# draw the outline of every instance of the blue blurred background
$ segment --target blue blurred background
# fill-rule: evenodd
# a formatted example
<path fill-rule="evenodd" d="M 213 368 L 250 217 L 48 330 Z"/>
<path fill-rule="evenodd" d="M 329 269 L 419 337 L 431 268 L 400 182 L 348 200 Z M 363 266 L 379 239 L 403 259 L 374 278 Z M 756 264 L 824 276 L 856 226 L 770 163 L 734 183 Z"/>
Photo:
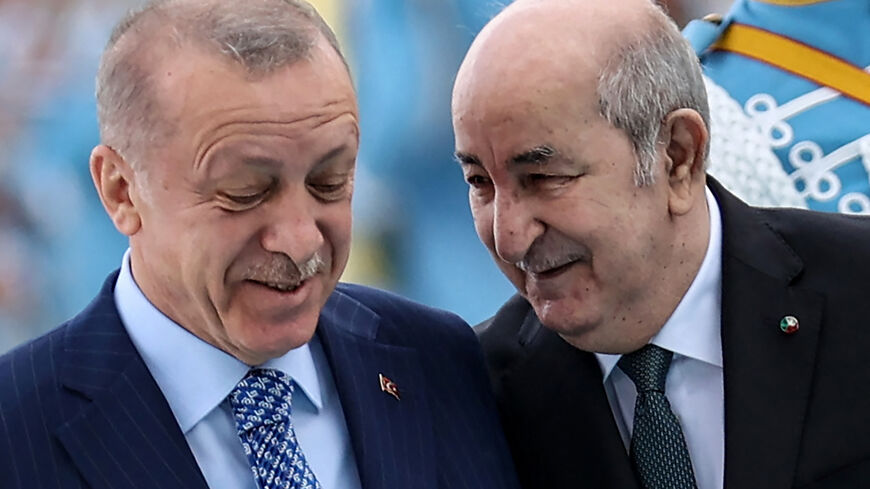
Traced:
<path fill-rule="evenodd" d="M 362 134 L 354 208 L 355 224 L 351 261 L 343 279 L 388 288 L 428 304 L 455 311 L 473 324 L 490 316 L 513 291 L 476 237 L 467 203 L 466 186 L 452 157 L 453 146 L 449 102 L 454 74 L 475 33 L 506 3 L 489 0 L 314 0 L 314 4 L 337 31 L 351 64 L 360 97 Z M 90 180 L 87 162 L 91 148 L 99 142 L 92 87 L 100 54 L 112 26 L 136 0 L 0 0 L 0 352 L 47 330 L 79 311 L 95 295 L 106 275 L 119 266 L 126 243 L 105 215 Z M 678 23 L 714 10 L 725 11 L 729 2 L 724 0 L 667 2 Z"/>

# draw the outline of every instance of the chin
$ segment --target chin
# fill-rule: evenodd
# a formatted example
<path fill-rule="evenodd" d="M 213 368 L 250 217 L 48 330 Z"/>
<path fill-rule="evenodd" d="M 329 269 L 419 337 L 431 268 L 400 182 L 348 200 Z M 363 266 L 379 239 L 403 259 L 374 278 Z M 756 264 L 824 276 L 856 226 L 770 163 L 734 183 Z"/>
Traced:
<path fill-rule="evenodd" d="M 572 307 L 567 304 L 547 302 L 540 304 L 532 302 L 532 304 L 538 318 L 543 325 L 549 329 L 554 331 L 571 343 L 576 345 L 573 341 L 580 340 L 593 334 L 597 326 L 602 322 L 592 314 L 585 314 L 577 307 Z"/>
<path fill-rule="evenodd" d="M 312 321 L 295 321 L 291 323 L 279 324 L 273 324 L 247 330 L 244 334 L 244 338 L 239 342 L 245 357 L 240 359 L 251 365 L 257 365 L 278 357 L 309 342 L 315 333 L 317 323 L 316 319 Z"/>

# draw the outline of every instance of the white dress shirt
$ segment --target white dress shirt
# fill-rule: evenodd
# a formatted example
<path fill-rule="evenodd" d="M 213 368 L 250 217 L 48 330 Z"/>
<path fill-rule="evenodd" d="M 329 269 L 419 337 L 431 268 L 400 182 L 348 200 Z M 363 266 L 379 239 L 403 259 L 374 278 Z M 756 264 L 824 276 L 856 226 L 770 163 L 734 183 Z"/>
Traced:
<path fill-rule="evenodd" d="M 236 430 L 231 408 L 226 398 L 251 368 L 234 357 L 200 339 L 169 319 L 151 304 L 138 287 L 131 272 L 128 250 L 124 257 L 121 272 L 115 286 L 114 297 L 123 323 L 134 344 L 167 401 L 210 488 L 258 489 Z M 361 484 L 342 408 L 328 362 L 316 334 L 309 343 L 265 363 L 261 367 L 281 370 L 292 377 L 297 387 L 293 400 L 293 423 L 299 443 L 311 468 L 324 488 L 359 489 Z"/>
<path fill-rule="evenodd" d="M 719 208 L 710 190 L 706 188 L 706 198 L 709 210 L 710 240 L 701 267 L 687 292 L 671 316 L 657 335 L 650 342 L 675 353 L 667 376 L 665 393 L 682 427 L 699 489 L 723 489 L 724 479 L 724 396 L 722 350 L 720 328 L 721 306 L 721 222 Z M 627 450 L 630 446 L 635 404 L 637 394 L 633 382 L 616 365 L 622 355 L 596 354 L 603 373 L 605 390 L 617 424 Z"/>

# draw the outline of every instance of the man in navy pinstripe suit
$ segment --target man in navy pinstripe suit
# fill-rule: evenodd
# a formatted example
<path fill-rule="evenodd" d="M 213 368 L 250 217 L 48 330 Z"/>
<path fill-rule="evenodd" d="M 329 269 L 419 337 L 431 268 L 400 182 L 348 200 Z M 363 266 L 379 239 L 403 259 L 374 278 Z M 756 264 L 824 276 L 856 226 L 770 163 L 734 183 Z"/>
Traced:
<path fill-rule="evenodd" d="M 333 33 L 311 7 L 299 0 L 174 0 L 151 2 L 119 23 L 101 60 L 97 92 L 102 143 L 92 151 L 90 166 L 95 185 L 110 218 L 131 243 L 120 270 L 110 276 L 94 301 L 84 311 L 55 330 L 0 359 L 0 488 L 258 488 L 275 485 L 256 481 L 235 424 L 230 397 L 252 371 L 277 371 L 292 378 L 292 414 L 284 432 L 297 460 L 316 476 L 316 488 L 516 488 L 513 468 L 497 420 L 479 347 L 470 328 L 459 318 L 365 286 L 336 285 L 349 255 L 353 176 L 359 138 L 357 107 L 351 80 Z"/>

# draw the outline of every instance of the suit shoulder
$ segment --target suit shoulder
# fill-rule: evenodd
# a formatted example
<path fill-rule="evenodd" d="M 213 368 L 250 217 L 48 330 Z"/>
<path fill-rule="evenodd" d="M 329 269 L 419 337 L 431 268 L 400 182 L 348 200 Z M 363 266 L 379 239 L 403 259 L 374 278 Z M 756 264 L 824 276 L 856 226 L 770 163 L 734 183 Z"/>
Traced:
<path fill-rule="evenodd" d="M 60 388 L 59 373 L 62 367 L 56 363 L 63 345 L 63 340 L 69 324 L 65 323 L 49 332 L 16 348 L 0 357 L 0 409 L 9 417 L 13 419 L 17 416 L 27 416 L 35 409 L 44 412 L 48 411 Z"/>
<path fill-rule="evenodd" d="M 865 243 L 870 242 L 870 216 L 821 212 L 801 209 L 779 208 L 756 208 L 756 210 L 766 216 L 769 222 L 784 233 L 791 235 L 798 234 L 803 237 L 815 237 L 820 240 L 827 240 L 832 237 L 854 241 Z"/>
<path fill-rule="evenodd" d="M 506 302 L 499 309 L 492 317 L 474 326 L 474 330 L 485 348 L 494 347 L 505 342 L 515 343 L 522 328 L 532 311 L 530 304 L 520 294 L 516 294 Z"/>
<path fill-rule="evenodd" d="M 820 265 L 827 271 L 836 270 L 853 270 L 857 267 L 866 267 L 870 265 L 870 216 L 863 216 L 827 213 L 789 209 L 765 209 L 760 210 L 768 223 L 809 266 Z"/>
<path fill-rule="evenodd" d="M 479 337 L 486 338 L 502 336 L 517 333 L 530 312 L 531 308 L 530 304 L 519 294 L 515 294 L 499 308 L 493 316 L 474 326 L 474 330 Z"/>
<path fill-rule="evenodd" d="M 512 297 L 498 310 L 494 316 L 475 326 L 474 330 L 480 341 L 490 374 L 493 381 L 504 371 L 509 369 L 513 362 L 523 354 L 523 344 L 535 334 L 540 323 L 535 320 L 534 312 L 529 303 L 520 295 L 516 294 Z"/>
<path fill-rule="evenodd" d="M 387 326 L 392 325 L 400 325 L 406 333 L 424 334 L 473 336 L 469 325 L 460 317 L 454 313 L 422 304 L 394 293 L 376 288 L 357 284 L 342 283 L 337 286 L 337 291 L 359 302 L 380 316 Z"/>

